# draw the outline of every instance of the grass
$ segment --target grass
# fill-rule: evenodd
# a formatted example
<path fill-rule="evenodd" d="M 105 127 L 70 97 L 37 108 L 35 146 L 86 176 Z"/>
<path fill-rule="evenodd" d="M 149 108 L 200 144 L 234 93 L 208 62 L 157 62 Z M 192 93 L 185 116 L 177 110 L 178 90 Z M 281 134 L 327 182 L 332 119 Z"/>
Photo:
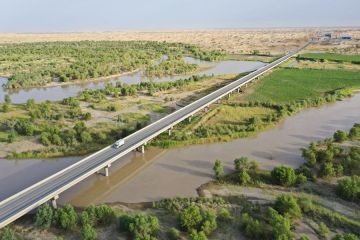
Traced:
<path fill-rule="evenodd" d="M 253 92 L 246 97 L 246 101 L 252 101 L 281 103 L 289 103 L 294 101 L 314 98 L 322 96 L 329 92 L 346 88 L 360 88 L 360 73 L 354 73 L 353 71 L 339 70 L 328 70 L 306 69 L 291 69 L 283 68 L 275 71 L 271 74 L 263 78 L 256 86 Z"/>
<path fill-rule="evenodd" d="M 149 102 L 151 103 L 147 103 L 140 105 L 140 109 L 151 112 L 160 113 L 168 113 L 172 112 L 172 109 L 170 107 L 164 106 L 160 103 Z"/>
<path fill-rule="evenodd" d="M 307 53 L 300 55 L 300 59 L 318 60 L 321 61 L 327 60 L 328 61 L 345 62 L 349 62 L 356 63 L 360 64 L 360 55 L 345 55 L 333 53 Z"/>
<path fill-rule="evenodd" d="M 213 126 L 217 124 L 239 124 L 244 123 L 251 117 L 263 117 L 268 115 L 274 112 L 272 109 L 263 107 L 241 107 L 225 105 L 223 105 L 218 107 L 217 110 L 214 115 L 210 117 L 207 121 L 203 122 L 202 123 L 203 126 Z"/>
<path fill-rule="evenodd" d="M 225 57 L 225 60 L 245 61 L 258 61 L 262 62 L 269 63 L 273 61 L 278 57 L 276 56 L 268 56 L 260 55 L 242 54 L 230 54 Z"/>

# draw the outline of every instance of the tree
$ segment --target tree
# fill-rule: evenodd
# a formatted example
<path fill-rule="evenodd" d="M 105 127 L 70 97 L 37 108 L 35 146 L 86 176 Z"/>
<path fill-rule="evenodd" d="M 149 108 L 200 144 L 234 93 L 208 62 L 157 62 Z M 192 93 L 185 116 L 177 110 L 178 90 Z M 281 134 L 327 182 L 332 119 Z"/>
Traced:
<path fill-rule="evenodd" d="M 87 224 L 85 225 L 84 225 L 81 231 L 81 238 L 84 240 L 96 240 L 97 238 L 97 234 L 95 230 L 91 225 Z"/>
<path fill-rule="evenodd" d="M 43 145 L 47 146 L 51 145 L 51 142 L 49 138 L 50 138 L 50 134 L 47 132 L 42 132 L 40 137 L 40 141 Z"/>
<path fill-rule="evenodd" d="M 281 214 L 284 215 L 286 214 L 292 218 L 301 218 L 302 216 L 301 209 L 298 204 L 296 199 L 292 196 L 283 194 L 283 195 L 278 196 L 275 202 L 274 208 Z"/>
<path fill-rule="evenodd" d="M 197 232 L 196 230 L 192 230 L 190 234 L 190 239 L 193 240 L 206 240 L 209 238 L 207 238 L 205 233 L 203 231 Z"/>
<path fill-rule="evenodd" d="M 1 231 L 0 236 L 0 240 L 17 240 L 17 238 L 14 231 L 11 229 L 7 227 Z"/>
<path fill-rule="evenodd" d="M 92 138 L 91 134 L 87 131 L 83 131 L 80 135 L 81 142 L 86 143 L 92 142 Z"/>
<path fill-rule="evenodd" d="M 245 236 L 246 236 L 251 239 L 263 239 L 264 235 L 265 237 L 264 227 L 262 223 L 261 223 L 256 219 L 255 219 L 248 214 L 249 213 L 245 213 L 241 215 L 240 224 L 241 227 L 244 232 Z"/>
<path fill-rule="evenodd" d="M 327 227 L 325 223 L 321 222 L 320 221 L 318 231 L 320 235 L 321 236 L 325 238 L 326 236 L 330 231 L 328 227 Z"/>
<path fill-rule="evenodd" d="M 137 214 L 133 215 L 124 215 L 120 217 L 120 228 L 131 233 L 134 239 L 141 239 L 148 240 L 153 239 L 156 235 L 160 228 L 159 222 L 157 218 L 155 216 L 151 216 L 143 214 Z"/>
<path fill-rule="evenodd" d="M 332 177 L 336 176 L 336 172 L 333 164 L 329 162 L 328 162 L 321 164 L 320 171 L 321 176 L 326 177 Z"/>
<path fill-rule="evenodd" d="M 338 181 L 336 189 L 337 194 L 342 198 L 348 200 L 352 201 L 356 201 L 356 202 L 360 201 L 360 177 L 355 175 L 353 176 L 344 178 L 344 179 Z"/>
<path fill-rule="evenodd" d="M 58 226 L 63 229 L 66 230 L 70 230 L 74 228 L 77 224 L 78 217 L 77 214 L 72 206 L 68 204 L 67 203 L 64 207 L 60 208 L 56 211 L 55 218 Z"/>
<path fill-rule="evenodd" d="M 9 104 L 5 103 L 2 105 L 2 110 L 4 113 L 9 112 L 10 107 Z"/>
<path fill-rule="evenodd" d="M 7 93 L 4 98 L 4 102 L 7 104 L 11 104 L 11 102 L 12 102 L 10 97 Z"/>
<path fill-rule="evenodd" d="M 8 144 L 9 143 L 13 143 L 16 139 L 16 132 L 14 131 L 12 131 L 8 134 L 7 139 Z"/>
<path fill-rule="evenodd" d="M 210 235 L 211 233 L 217 229 L 217 220 L 216 222 L 217 217 L 216 213 L 213 209 L 209 209 L 207 210 L 203 210 L 203 222 L 201 227 L 201 231 L 203 231 L 206 235 Z"/>
<path fill-rule="evenodd" d="M 101 205 L 96 207 L 95 209 L 97 222 L 101 225 L 108 225 L 114 222 L 116 217 L 115 214 L 114 210 L 110 207 L 107 205 L 103 204 Z"/>
<path fill-rule="evenodd" d="M 54 217 L 54 211 L 52 207 L 48 204 L 44 204 L 38 208 L 35 218 L 35 225 L 40 228 L 46 229 L 50 228 L 52 223 L 53 223 Z"/>
<path fill-rule="evenodd" d="M 314 166 L 315 165 L 317 160 L 316 157 L 316 153 L 313 149 L 309 148 L 310 149 L 303 149 L 302 154 L 303 157 L 307 159 L 309 164 L 312 166 Z"/>
<path fill-rule="evenodd" d="M 355 124 L 350 130 L 349 134 L 349 138 L 353 140 L 359 138 L 360 136 L 360 126 L 357 124 Z"/>
<path fill-rule="evenodd" d="M 250 183 L 251 183 L 251 178 L 249 174 L 248 174 L 246 170 L 240 170 L 239 177 L 239 183 L 242 185 L 246 185 Z"/>
<path fill-rule="evenodd" d="M 332 239 L 335 240 L 359 240 L 359 239 L 356 235 L 349 233 L 347 234 L 342 234 L 344 235 L 338 234 Z"/>
<path fill-rule="evenodd" d="M 250 162 L 248 158 L 246 157 L 241 157 L 239 158 L 234 160 L 234 164 L 235 168 L 236 171 L 240 171 L 241 169 L 248 170 L 250 169 Z"/>
<path fill-rule="evenodd" d="M 271 227 L 272 227 L 273 239 L 278 240 L 289 240 L 293 239 L 293 235 L 291 229 L 291 224 L 290 220 L 287 216 L 283 216 L 278 213 L 277 211 L 270 207 L 267 213 Z"/>
<path fill-rule="evenodd" d="M 90 112 L 86 112 L 85 114 L 84 112 L 83 119 L 86 121 L 90 120 L 92 116 Z"/>
<path fill-rule="evenodd" d="M 196 205 L 192 205 L 190 206 L 189 206 L 180 212 L 179 217 L 181 227 L 186 230 L 190 232 L 193 229 L 198 229 L 203 219 L 201 214 L 200 211 L 199 207 L 195 206 Z"/>
<path fill-rule="evenodd" d="M 168 235 L 169 239 L 172 240 L 179 240 L 180 238 L 180 231 L 177 229 L 173 227 L 169 230 Z"/>
<path fill-rule="evenodd" d="M 271 172 L 271 174 L 272 178 L 276 184 L 277 184 L 285 186 L 289 186 L 293 185 L 296 181 L 296 175 L 294 169 L 290 167 L 282 165 L 283 166 L 275 167 Z"/>
<path fill-rule="evenodd" d="M 339 130 L 335 132 L 333 136 L 334 140 L 337 142 L 341 143 L 347 140 L 347 136 L 348 137 L 346 132 Z"/>
<path fill-rule="evenodd" d="M 214 165 L 213 170 L 214 170 L 216 179 L 221 179 L 221 177 L 222 177 L 224 173 L 224 169 L 223 164 L 221 160 L 216 160 Z"/>

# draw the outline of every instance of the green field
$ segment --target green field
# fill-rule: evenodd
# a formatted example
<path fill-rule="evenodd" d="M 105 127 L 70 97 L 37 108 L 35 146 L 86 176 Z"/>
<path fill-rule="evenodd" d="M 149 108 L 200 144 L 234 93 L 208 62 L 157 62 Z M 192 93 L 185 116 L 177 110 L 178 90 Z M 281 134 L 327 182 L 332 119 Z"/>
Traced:
<path fill-rule="evenodd" d="M 306 69 L 278 69 L 271 74 L 263 78 L 255 87 L 254 91 L 246 97 L 247 101 L 271 102 L 278 103 L 287 103 L 305 99 L 321 97 L 330 92 L 336 90 L 340 90 L 346 88 L 360 88 L 360 73 L 351 71 L 341 70 L 328 70 Z"/>
<path fill-rule="evenodd" d="M 312 60 L 324 61 L 325 60 L 329 61 L 344 62 L 350 62 L 360 64 L 360 55 L 344 55 L 333 53 L 306 53 L 301 55 L 300 55 L 299 59 Z"/>

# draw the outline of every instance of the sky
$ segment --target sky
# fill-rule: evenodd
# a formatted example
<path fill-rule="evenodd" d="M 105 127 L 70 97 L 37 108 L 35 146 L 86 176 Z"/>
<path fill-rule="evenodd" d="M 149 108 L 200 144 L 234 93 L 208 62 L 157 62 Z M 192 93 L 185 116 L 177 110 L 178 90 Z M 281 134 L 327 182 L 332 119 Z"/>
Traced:
<path fill-rule="evenodd" d="M 222 0 L 86 0 L 0 0 L 0 6 L 2 10 L 0 14 L 0 32 L 71 32 L 104 31 L 155 30 L 192 29 L 237 28 L 295 27 L 348 26 L 360 26 L 360 0 Z"/>

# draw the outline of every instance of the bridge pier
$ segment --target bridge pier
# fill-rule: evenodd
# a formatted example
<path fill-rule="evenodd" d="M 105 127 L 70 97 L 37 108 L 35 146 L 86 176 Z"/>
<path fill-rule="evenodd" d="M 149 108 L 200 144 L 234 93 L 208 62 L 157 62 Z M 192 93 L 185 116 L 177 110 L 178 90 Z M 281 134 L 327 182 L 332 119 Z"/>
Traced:
<path fill-rule="evenodd" d="M 241 91 L 241 89 L 239 87 L 237 90 L 237 93 L 240 93 Z"/>
<path fill-rule="evenodd" d="M 172 128 L 169 128 L 168 131 L 168 136 L 171 136 Z"/>
<path fill-rule="evenodd" d="M 109 169 L 111 166 L 111 164 L 107 165 L 104 169 L 104 176 L 107 177 L 109 176 Z"/>
<path fill-rule="evenodd" d="M 57 194 L 52 200 L 51 198 L 51 203 L 53 208 L 56 209 L 57 209 L 57 200 L 59 197 Z"/>
<path fill-rule="evenodd" d="M 191 115 L 188 119 L 188 122 L 191 122 L 192 118 L 192 117 Z"/>
<path fill-rule="evenodd" d="M 140 151 L 143 155 L 145 152 L 145 145 L 142 145 L 140 149 Z"/>

